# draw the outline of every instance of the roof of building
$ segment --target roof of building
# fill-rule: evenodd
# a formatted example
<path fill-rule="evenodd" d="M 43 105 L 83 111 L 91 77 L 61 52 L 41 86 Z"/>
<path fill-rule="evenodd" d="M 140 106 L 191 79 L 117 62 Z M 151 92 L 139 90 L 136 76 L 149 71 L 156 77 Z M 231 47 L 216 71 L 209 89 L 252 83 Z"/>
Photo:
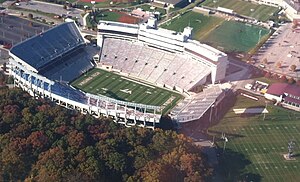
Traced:
<path fill-rule="evenodd" d="M 289 97 L 285 97 L 284 101 L 285 99 L 285 101 L 297 104 L 300 104 L 300 100 L 298 99 L 293 98 Z"/>
<path fill-rule="evenodd" d="M 285 93 L 296 96 L 299 96 L 300 98 L 300 87 L 298 86 L 292 85 L 285 83 L 275 83 L 273 84 L 268 88 L 267 93 L 272 95 L 276 95 L 279 96 L 284 94 Z"/>
<path fill-rule="evenodd" d="M 160 2 L 170 4 L 175 5 L 181 2 L 183 0 L 157 0 L 154 2 Z"/>
<path fill-rule="evenodd" d="M 285 2 L 295 9 L 297 12 L 300 12 L 300 4 L 299 0 L 285 0 Z"/>
<path fill-rule="evenodd" d="M 52 28 L 44 32 L 14 46 L 10 51 L 13 54 L 37 70 L 38 70 L 59 56 L 85 43 L 75 23 L 73 22 L 67 22 Z"/>

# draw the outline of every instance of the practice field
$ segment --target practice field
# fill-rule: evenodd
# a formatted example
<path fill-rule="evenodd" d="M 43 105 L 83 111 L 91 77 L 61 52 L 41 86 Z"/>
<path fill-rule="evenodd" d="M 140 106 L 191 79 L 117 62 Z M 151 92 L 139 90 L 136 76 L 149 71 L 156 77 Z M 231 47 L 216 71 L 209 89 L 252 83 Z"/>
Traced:
<path fill-rule="evenodd" d="M 300 181 L 300 150 L 299 146 L 300 142 L 300 113 L 291 111 L 269 104 L 267 106 L 269 113 L 265 115 L 265 120 L 264 118 L 264 114 L 246 114 L 236 115 L 233 111 L 234 108 L 248 107 L 248 108 L 265 106 L 264 100 L 254 101 L 239 95 L 234 107 L 230 109 L 220 123 L 210 128 L 209 133 L 214 135 L 221 152 L 219 159 L 220 159 L 221 172 L 226 180 L 224 181 L 271 181 Z M 294 152 L 296 160 L 292 161 L 287 161 L 283 158 L 283 154 L 286 154 L 288 150 L 288 142 L 291 140 L 295 141 L 296 145 Z M 223 154 L 224 140 L 220 140 L 223 131 L 228 139 L 226 146 L 225 151 Z"/>
<path fill-rule="evenodd" d="M 257 26 L 245 24 L 240 22 L 231 21 L 227 21 L 221 18 L 213 16 L 206 16 L 202 14 L 190 11 L 162 25 L 161 27 L 172 30 L 182 32 L 185 27 L 189 26 L 193 27 L 193 39 L 199 40 L 201 42 L 206 43 L 218 49 L 229 52 L 246 52 L 250 50 L 256 46 L 261 39 L 269 33 L 269 30 Z"/>
<path fill-rule="evenodd" d="M 193 28 L 193 38 L 199 40 L 200 40 L 211 32 L 214 28 L 218 26 L 224 22 L 224 19 L 217 17 L 210 16 L 206 16 L 202 14 L 191 11 L 177 17 L 170 21 L 162 25 L 161 27 L 179 32 L 182 32 L 185 27 L 189 26 Z"/>
<path fill-rule="evenodd" d="M 266 21 L 272 16 L 281 10 L 279 8 L 265 5 L 261 5 L 241 0 L 205 0 L 201 5 L 215 8 L 220 7 L 231 9 L 238 14 L 254 18 L 261 21 Z"/>
<path fill-rule="evenodd" d="M 257 45 L 257 44 L 264 36 L 268 35 L 269 31 L 270 30 L 253 25 L 245 24 L 240 22 L 230 21 L 225 21 L 221 25 L 217 27 L 207 36 L 202 39 L 202 42 L 205 42 L 217 48 L 222 47 L 226 51 L 242 52 L 246 52 Z"/>
<path fill-rule="evenodd" d="M 183 96 L 177 93 L 145 83 L 128 78 L 114 73 L 99 69 L 92 69 L 87 73 L 80 77 L 72 83 L 72 85 L 86 92 L 94 94 L 99 94 L 103 95 L 120 100 L 125 101 L 143 104 L 159 106 L 164 106 L 163 114 L 175 106 L 177 102 L 183 98 Z"/>
<path fill-rule="evenodd" d="M 125 23 L 136 24 L 140 22 L 141 20 L 141 19 L 131 16 L 123 12 L 115 11 L 103 11 L 101 12 L 96 12 L 95 18 L 93 20 L 91 15 L 88 16 L 87 19 L 88 26 L 96 26 L 99 21 L 99 20 L 112 21 L 120 22 Z"/>

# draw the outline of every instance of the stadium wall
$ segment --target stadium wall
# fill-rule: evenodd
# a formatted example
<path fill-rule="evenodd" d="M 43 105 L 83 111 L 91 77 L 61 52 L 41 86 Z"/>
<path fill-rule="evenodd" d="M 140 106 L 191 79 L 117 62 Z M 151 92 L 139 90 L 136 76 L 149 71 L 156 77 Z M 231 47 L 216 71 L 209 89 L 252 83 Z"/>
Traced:
<path fill-rule="evenodd" d="M 35 98 L 41 97 L 42 98 L 47 98 L 59 105 L 72 110 L 76 110 L 84 114 L 90 114 L 95 117 L 105 116 L 113 118 L 115 122 L 123 124 L 127 127 L 134 126 L 134 125 L 142 127 L 154 129 L 157 124 L 159 123 L 161 115 L 158 113 L 147 113 L 139 112 L 136 107 L 130 107 L 126 105 L 121 105 L 117 103 L 109 103 L 113 106 L 108 110 L 108 103 L 106 100 L 106 107 L 102 108 L 91 104 L 89 101 L 90 97 L 86 103 L 73 100 L 67 97 L 56 94 L 51 91 L 51 86 L 47 89 L 44 87 L 44 83 L 51 85 L 56 83 L 27 69 L 12 58 L 10 60 L 10 74 L 14 79 L 14 86 L 19 87 L 28 93 Z M 32 76 L 42 82 L 39 86 L 38 84 L 32 83 Z M 118 110 L 121 106 L 122 110 Z M 135 106 L 135 103 L 130 104 Z M 25 74 L 29 76 L 26 78 Z"/>

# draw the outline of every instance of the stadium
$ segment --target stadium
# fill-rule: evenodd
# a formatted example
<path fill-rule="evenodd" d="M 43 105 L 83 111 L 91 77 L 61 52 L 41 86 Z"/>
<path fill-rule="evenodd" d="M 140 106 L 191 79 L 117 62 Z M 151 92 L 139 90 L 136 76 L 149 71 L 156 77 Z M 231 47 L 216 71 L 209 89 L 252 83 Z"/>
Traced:
<path fill-rule="evenodd" d="M 98 26 L 97 43 L 98 47 L 96 48 L 88 44 L 82 36 L 78 27 L 74 22 L 67 22 L 52 28 L 40 34 L 26 40 L 14 46 L 10 51 L 10 73 L 13 77 L 15 86 L 20 87 L 34 97 L 47 98 L 61 106 L 79 111 L 84 114 L 90 114 L 96 117 L 104 116 L 113 118 L 115 122 L 123 124 L 128 127 L 136 125 L 141 127 L 154 128 L 159 124 L 161 116 L 169 113 L 172 118 L 178 122 L 186 122 L 198 119 L 225 94 L 219 86 L 214 84 L 224 79 L 227 65 L 227 55 L 207 45 L 202 44 L 197 41 L 191 40 L 192 28 L 186 27 L 183 32 L 175 32 L 158 28 L 156 20 L 151 18 L 147 23 L 137 25 L 105 21 L 100 21 Z M 197 88 L 206 83 L 212 83 L 199 93 L 193 93 Z"/>

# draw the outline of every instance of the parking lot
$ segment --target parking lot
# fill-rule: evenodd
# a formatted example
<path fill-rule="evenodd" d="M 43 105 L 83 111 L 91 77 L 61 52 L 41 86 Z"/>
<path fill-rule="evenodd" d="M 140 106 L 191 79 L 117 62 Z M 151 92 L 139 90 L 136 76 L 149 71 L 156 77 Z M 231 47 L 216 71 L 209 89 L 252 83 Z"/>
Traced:
<path fill-rule="evenodd" d="M 255 61 L 255 65 L 269 71 L 285 75 L 296 78 L 299 78 L 300 68 L 300 29 L 293 29 L 291 23 L 289 23 L 280 27 L 270 38 L 259 50 L 258 52 L 253 58 Z M 290 65 L 296 65 L 296 71 L 294 72 L 290 70 Z M 262 60 L 267 59 L 267 64 Z"/>
<path fill-rule="evenodd" d="M 18 7 L 21 8 L 33 10 L 38 10 L 42 12 L 51 13 L 53 13 L 59 15 L 65 15 L 70 17 L 77 18 L 80 25 L 83 25 L 83 18 L 81 17 L 81 13 L 83 13 L 83 10 L 73 8 L 67 9 L 69 10 L 64 9 L 62 5 L 61 5 L 50 3 L 35 1 L 31 0 L 33 1 L 29 1 L 29 3 L 25 2 L 20 2 Z"/>
<path fill-rule="evenodd" d="M 0 44 L 9 49 L 11 45 L 12 46 L 29 38 L 46 30 L 50 28 L 46 25 L 41 24 L 29 21 L 29 20 L 24 19 L 14 16 L 8 15 L 4 15 L 6 16 L 0 16 Z"/>

